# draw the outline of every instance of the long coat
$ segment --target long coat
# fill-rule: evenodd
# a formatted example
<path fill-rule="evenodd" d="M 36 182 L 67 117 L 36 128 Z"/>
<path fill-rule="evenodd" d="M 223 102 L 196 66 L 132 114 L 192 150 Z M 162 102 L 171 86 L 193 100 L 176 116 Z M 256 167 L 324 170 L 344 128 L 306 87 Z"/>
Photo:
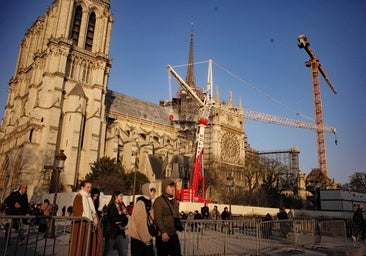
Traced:
<path fill-rule="evenodd" d="M 100 223 L 95 228 L 86 221 L 75 220 L 72 225 L 71 240 L 71 244 L 70 249 L 69 256 L 84 256 L 87 250 L 87 246 L 89 243 L 88 251 L 89 251 L 88 255 L 93 256 L 102 256 L 102 229 Z M 73 216 L 77 216 L 81 217 L 83 213 L 83 209 L 82 196 L 79 194 L 77 194 L 74 199 L 73 204 Z"/>

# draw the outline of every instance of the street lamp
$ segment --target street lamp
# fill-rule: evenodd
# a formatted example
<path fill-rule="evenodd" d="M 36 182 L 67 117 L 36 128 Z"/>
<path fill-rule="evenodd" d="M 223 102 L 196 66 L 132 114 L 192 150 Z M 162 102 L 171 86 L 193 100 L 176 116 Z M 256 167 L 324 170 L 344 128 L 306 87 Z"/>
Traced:
<path fill-rule="evenodd" d="M 64 169 L 64 164 L 67 157 L 64 153 L 64 150 L 60 150 L 60 152 L 55 155 L 54 170 L 55 172 L 56 170 L 55 183 L 55 189 L 53 201 L 52 217 L 57 215 L 57 206 L 56 204 L 59 185 L 60 172 Z M 45 236 L 49 238 L 54 238 L 55 236 L 55 222 L 54 218 L 50 218 L 49 223 Z"/>
<path fill-rule="evenodd" d="M 227 186 L 229 191 L 227 192 L 229 193 L 235 185 L 234 181 L 234 177 L 230 173 L 228 177 L 227 178 L 227 182 L 226 186 Z M 231 205 L 232 201 L 232 195 L 230 195 L 229 202 L 229 211 L 230 213 L 229 218 L 231 221 L 232 217 Z M 232 227 L 232 223 L 230 221 L 229 226 L 229 235 L 230 233 L 234 234 Z"/>
<path fill-rule="evenodd" d="M 134 204 L 135 200 L 136 188 L 137 172 L 137 169 L 139 165 L 139 160 L 138 156 L 136 156 L 134 170 L 133 188 L 133 192 L 132 190 L 133 196 L 132 201 Z"/>
<path fill-rule="evenodd" d="M 226 186 L 227 186 L 229 191 L 231 191 L 231 190 L 235 185 L 234 181 L 234 177 L 231 174 L 231 172 L 227 178 L 227 182 Z M 229 204 L 230 218 L 231 216 L 231 196 L 229 199 Z"/>

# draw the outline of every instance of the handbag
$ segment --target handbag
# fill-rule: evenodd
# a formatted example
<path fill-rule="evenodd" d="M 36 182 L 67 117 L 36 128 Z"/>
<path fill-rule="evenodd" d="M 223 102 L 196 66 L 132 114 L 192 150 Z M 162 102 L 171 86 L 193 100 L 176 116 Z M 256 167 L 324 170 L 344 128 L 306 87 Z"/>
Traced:
<path fill-rule="evenodd" d="M 174 224 L 177 231 L 183 231 L 184 229 L 181 221 L 179 217 L 174 217 Z"/>
<path fill-rule="evenodd" d="M 155 237 L 156 236 L 159 234 L 159 230 L 157 225 L 153 218 L 151 216 L 149 211 L 147 211 L 147 224 L 148 230 L 151 236 Z"/>
<path fill-rule="evenodd" d="M 155 221 L 152 217 L 150 213 L 151 205 L 151 201 L 149 201 L 143 197 L 139 197 L 137 200 L 137 201 L 142 200 L 145 205 L 146 212 L 147 218 L 147 224 L 148 230 L 150 235 L 154 237 L 158 235 L 159 233 L 159 229 Z"/>

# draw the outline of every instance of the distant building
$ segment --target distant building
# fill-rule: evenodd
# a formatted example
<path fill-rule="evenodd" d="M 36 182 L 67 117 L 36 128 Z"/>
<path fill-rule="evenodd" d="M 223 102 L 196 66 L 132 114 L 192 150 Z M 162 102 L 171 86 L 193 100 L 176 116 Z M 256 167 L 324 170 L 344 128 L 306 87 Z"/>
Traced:
<path fill-rule="evenodd" d="M 362 203 L 366 204 L 366 194 L 364 193 L 354 192 L 337 189 L 335 190 L 320 190 L 320 198 L 321 210 L 326 211 L 348 211 L 353 212 L 357 209 L 359 204 Z"/>

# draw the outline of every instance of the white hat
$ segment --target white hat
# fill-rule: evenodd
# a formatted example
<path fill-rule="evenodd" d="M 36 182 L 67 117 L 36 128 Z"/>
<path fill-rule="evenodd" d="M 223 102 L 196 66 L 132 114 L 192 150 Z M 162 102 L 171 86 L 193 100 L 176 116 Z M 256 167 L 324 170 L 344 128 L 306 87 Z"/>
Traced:
<path fill-rule="evenodd" d="M 149 186 L 149 190 L 154 189 L 156 190 L 156 184 L 154 183 L 150 183 Z"/>

